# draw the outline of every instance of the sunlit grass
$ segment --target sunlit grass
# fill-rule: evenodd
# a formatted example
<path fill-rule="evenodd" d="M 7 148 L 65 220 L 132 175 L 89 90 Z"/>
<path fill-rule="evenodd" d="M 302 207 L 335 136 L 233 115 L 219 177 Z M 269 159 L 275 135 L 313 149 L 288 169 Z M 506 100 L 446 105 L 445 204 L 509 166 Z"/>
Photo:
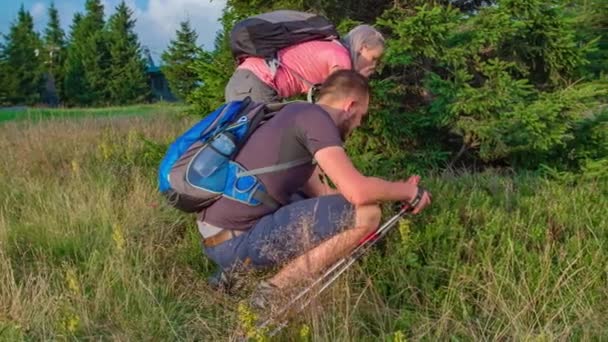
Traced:
<path fill-rule="evenodd" d="M 33 121 L 51 118 L 81 118 L 123 116 L 148 115 L 161 112 L 167 114 L 177 114 L 184 111 L 187 107 L 181 104 L 161 103 L 156 104 L 140 105 L 117 107 L 89 108 L 35 108 L 13 109 L 0 109 L 0 123 L 15 120 L 28 120 Z"/>
<path fill-rule="evenodd" d="M 239 325 L 239 301 L 247 297 L 247 292 L 232 298 L 211 291 L 205 279 L 215 268 L 202 254 L 193 218 L 166 206 L 156 189 L 157 156 L 144 141 L 167 143 L 194 122 L 195 118 L 177 118 L 172 111 L 157 110 L 149 115 L 75 120 L 15 121 L 0 125 L 0 340 L 108 339 L 113 340 L 229 340 Z M 368 341 L 443 340 L 600 340 L 608 338 L 605 321 L 608 314 L 608 186 L 605 182 L 586 180 L 573 187 L 531 175 L 504 175 L 490 171 L 477 175 L 430 176 L 422 181 L 434 194 L 432 208 L 422 216 L 402 223 L 388 238 L 287 328 L 278 340 Z"/>

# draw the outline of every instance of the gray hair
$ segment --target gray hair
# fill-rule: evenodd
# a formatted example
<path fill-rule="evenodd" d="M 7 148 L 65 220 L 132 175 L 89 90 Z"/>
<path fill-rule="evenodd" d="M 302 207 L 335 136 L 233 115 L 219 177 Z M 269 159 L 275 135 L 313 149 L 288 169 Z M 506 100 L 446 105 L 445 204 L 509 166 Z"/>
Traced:
<path fill-rule="evenodd" d="M 378 47 L 385 47 L 385 40 L 382 34 L 372 26 L 363 24 L 365 25 L 359 25 L 352 29 L 342 40 L 343 45 L 349 50 L 353 68 L 354 68 L 359 57 L 359 53 L 362 47 L 366 47 L 372 49 Z"/>

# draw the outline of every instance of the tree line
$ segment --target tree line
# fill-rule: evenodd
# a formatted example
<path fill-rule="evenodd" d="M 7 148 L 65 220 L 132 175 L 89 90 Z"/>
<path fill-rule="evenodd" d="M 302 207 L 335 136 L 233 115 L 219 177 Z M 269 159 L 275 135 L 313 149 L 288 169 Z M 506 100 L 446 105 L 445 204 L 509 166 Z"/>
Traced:
<path fill-rule="evenodd" d="M 84 13 L 75 13 L 67 34 L 62 28 L 58 11 L 52 2 L 48 9 L 48 23 L 42 34 L 35 31 L 32 16 L 22 5 L 7 34 L 3 35 L 0 47 L 0 105 L 34 105 L 42 102 L 67 106 L 93 106 L 124 105 L 151 101 L 150 81 L 146 71 L 148 63 L 135 29 L 136 20 L 131 9 L 123 1 L 115 8 L 115 12 L 106 20 L 101 0 L 86 0 Z M 164 73 L 174 94 L 183 99 L 197 84 L 195 77 L 189 67 L 201 49 L 196 45 L 197 35 L 186 20 L 177 32 L 176 38 L 162 55 Z"/>
<path fill-rule="evenodd" d="M 379 71 L 372 80 L 373 97 L 370 119 L 351 139 L 348 148 L 358 166 L 368 173 L 387 175 L 448 166 L 503 166 L 550 170 L 553 174 L 573 170 L 608 173 L 608 2 L 601 0 L 308 0 L 228 0 L 220 20 L 222 25 L 212 50 L 204 50 L 196 45 L 197 35 L 187 21 L 182 22 L 174 40 L 162 55 L 164 73 L 174 94 L 190 103 L 194 115 L 202 116 L 218 107 L 224 101 L 224 88 L 236 65 L 229 48 L 229 33 L 235 22 L 255 14 L 283 8 L 315 12 L 327 16 L 343 34 L 359 23 L 373 24 L 386 36 L 387 47 Z M 68 36 L 62 31 L 54 7 L 49 8 L 50 22 L 42 38 L 34 31 L 31 16 L 22 8 L 0 50 L 0 104 L 35 103 L 40 100 L 43 81 L 53 79 L 59 91 L 60 103 L 73 106 L 90 106 L 144 102 L 149 96 L 140 44 L 134 31 L 135 21 L 129 8 L 122 2 L 108 21 L 104 21 L 103 8 L 99 0 L 87 0 L 85 13 L 75 15 Z"/>

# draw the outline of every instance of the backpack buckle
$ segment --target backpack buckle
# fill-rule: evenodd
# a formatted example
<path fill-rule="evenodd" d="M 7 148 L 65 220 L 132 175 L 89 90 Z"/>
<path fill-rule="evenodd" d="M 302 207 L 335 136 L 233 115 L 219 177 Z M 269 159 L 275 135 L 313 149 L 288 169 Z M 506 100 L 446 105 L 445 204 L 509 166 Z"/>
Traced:
<path fill-rule="evenodd" d="M 270 70 L 271 75 L 274 80 L 275 77 L 277 72 L 280 65 L 280 63 L 278 59 L 278 57 L 273 57 L 271 58 L 266 58 L 265 61 L 267 65 Z"/>

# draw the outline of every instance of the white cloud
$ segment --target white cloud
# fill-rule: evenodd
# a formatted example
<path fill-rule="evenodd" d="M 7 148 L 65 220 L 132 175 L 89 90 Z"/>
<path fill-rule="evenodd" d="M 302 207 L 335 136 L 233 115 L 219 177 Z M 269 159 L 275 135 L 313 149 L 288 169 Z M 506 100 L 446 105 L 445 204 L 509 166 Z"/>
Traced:
<path fill-rule="evenodd" d="M 80 6 L 76 3 L 72 1 L 67 2 L 65 1 L 55 1 L 55 5 L 59 13 L 60 22 L 66 31 L 72 23 L 74 15 L 77 11 L 84 12 L 84 6 Z"/>
<path fill-rule="evenodd" d="M 160 54 L 165 50 L 169 43 L 175 36 L 175 32 L 179 27 L 180 22 L 189 19 L 192 27 L 199 35 L 198 43 L 206 49 L 212 49 L 217 31 L 222 27 L 218 20 L 226 4 L 226 0 L 148 0 L 146 6 L 137 7 L 135 0 L 125 0 L 127 4 L 133 11 L 136 21 L 136 31 L 143 46 L 148 46 L 156 63 L 160 63 Z M 61 23 L 67 34 L 75 12 L 85 13 L 84 0 L 77 1 L 55 0 L 55 4 L 59 12 Z M 34 18 L 37 30 L 43 31 L 48 21 L 47 9 L 49 1 L 37 1 L 29 10 Z M 102 0 L 107 21 L 121 0 Z"/>
<path fill-rule="evenodd" d="M 217 31 L 222 27 L 218 21 L 226 4 L 226 0 L 149 0 L 146 8 L 137 7 L 134 0 L 126 0 L 127 5 L 132 9 L 137 20 L 136 29 L 142 45 L 149 47 L 156 61 L 160 63 L 160 54 L 165 50 L 171 39 L 175 38 L 175 31 L 179 28 L 180 22 L 189 19 L 192 27 L 199 35 L 198 43 L 207 49 L 212 49 Z M 120 0 L 103 0 L 107 15 L 111 14 Z"/>
<path fill-rule="evenodd" d="M 30 12 L 35 22 L 38 22 L 45 19 L 47 6 L 43 3 L 41 2 L 36 2 L 31 8 Z"/>

